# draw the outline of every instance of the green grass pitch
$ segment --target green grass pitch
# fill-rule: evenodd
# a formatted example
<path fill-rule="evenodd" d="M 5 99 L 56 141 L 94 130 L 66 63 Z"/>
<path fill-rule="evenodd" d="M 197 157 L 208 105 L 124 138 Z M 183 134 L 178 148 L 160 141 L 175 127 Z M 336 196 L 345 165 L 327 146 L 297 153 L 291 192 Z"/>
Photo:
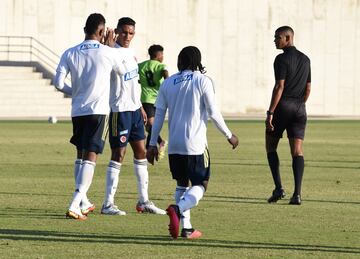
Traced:
<path fill-rule="evenodd" d="M 109 157 L 109 144 L 105 148 L 105 152 L 99 157 L 93 183 L 87 195 L 98 207 L 86 222 L 65 219 L 65 213 L 71 199 L 74 186 L 73 174 L 74 148 L 68 141 L 71 135 L 71 122 L 61 122 L 53 125 L 43 122 L 0 121 L 0 258 L 240 258 L 360 258 L 360 121 L 313 121 L 309 120 L 304 147 L 306 164 L 303 185 L 303 206 L 288 206 L 288 200 L 293 190 L 293 180 L 289 150 L 286 137 L 279 145 L 282 178 L 287 197 L 276 204 L 267 204 L 266 200 L 273 189 L 272 179 L 267 164 L 264 148 L 264 121 L 229 121 L 228 125 L 241 141 L 237 150 L 233 151 L 223 136 L 210 123 L 208 133 L 212 172 L 209 188 L 199 206 L 192 210 L 192 224 L 204 233 L 200 240 L 170 240 L 167 229 L 168 216 L 137 214 L 135 208 L 137 200 L 135 177 L 133 173 L 132 152 L 129 147 L 122 169 L 116 201 L 119 207 L 128 212 L 128 216 L 103 216 L 99 212 L 103 199 L 106 167 Z M 158 206 L 165 208 L 172 202 L 175 186 L 168 169 L 168 162 L 166 158 L 153 166 L 149 166 L 150 180 L 149 191 L 150 197 Z M 163 130 L 165 137 L 167 129 L 166 125 Z"/>

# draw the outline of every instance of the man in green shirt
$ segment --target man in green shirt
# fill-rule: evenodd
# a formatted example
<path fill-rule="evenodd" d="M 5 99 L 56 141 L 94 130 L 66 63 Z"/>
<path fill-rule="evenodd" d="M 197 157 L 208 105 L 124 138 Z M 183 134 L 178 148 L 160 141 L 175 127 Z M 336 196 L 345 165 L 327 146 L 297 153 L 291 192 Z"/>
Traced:
<path fill-rule="evenodd" d="M 159 45 L 153 45 L 149 47 L 148 52 L 150 56 L 150 60 L 145 61 L 139 64 L 139 72 L 140 82 L 142 90 L 141 97 L 141 101 L 144 109 L 147 115 L 148 121 L 147 120 L 146 130 L 148 133 L 146 144 L 147 149 L 151 138 L 151 131 L 154 120 L 155 112 L 155 108 L 154 104 L 156 100 L 159 90 L 160 86 L 164 79 L 168 78 L 168 72 L 166 68 L 166 65 L 162 63 L 163 59 L 163 47 Z M 160 158 L 164 156 L 167 143 L 160 135 L 157 141 L 159 145 L 159 152 Z"/>

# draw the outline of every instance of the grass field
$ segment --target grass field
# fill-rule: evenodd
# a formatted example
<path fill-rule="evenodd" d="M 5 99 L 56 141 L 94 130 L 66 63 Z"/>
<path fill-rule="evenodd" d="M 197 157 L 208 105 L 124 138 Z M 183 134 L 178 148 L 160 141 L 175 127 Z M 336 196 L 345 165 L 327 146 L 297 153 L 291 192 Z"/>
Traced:
<path fill-rule="evenodd" d="M 232 121 L 227 125 L 239 136 L 240 144 L 237 150 L 232 151 L 226 140 L 210 124 L 208 134 L 212 167 L 212 176 L 208 191 L 198 207 L 192 210 L 192 224 L 203 232 L 203 238 L 198 240 L 170 240 L 167 229 L 168 220 L 167 216 L 137 214 L 134 209 L 137 199 L 135 178 L 133 174 L 131 149 L 129 149 L 121 174 L 116 201 L 120 208 L 128 212 L 127 216 L 103 216 L 99 213 L 104 193 L 105 171 L 109 156 L 109 145 L 105 147 L 106 152 L 99 157 L 93 183 L 87 196 L 99 207 L 85 222 L 65 219 L 65 213 L 71 198 L 74 187 L 73 173 L 74 149 L 68 142 L 71 132 L 71 124 L 65 121 L 53 125 L 43 122 L 10 122 L 2 121 L 0 128 L 0 258 L 207 258 L 360 258 L 360 121 L 309 121 L 305 143 L 305 170 L 303 186 L 303 206 L 288 206 L 288 200 L 293 190 L 293 179 L 287 139 L 283 139 L 279 147 L 282 177 L 287 197 L 276 204 L 267 204 L 266 200 L 273 188 L 271 175 L 268 168 L 264 148 L 264 123 L 260 121 Z M 150 198 L 163 208 L 172 203 L 175 184 L 169 175 L 167 158 L 154 166 L 150 166 Z"/>

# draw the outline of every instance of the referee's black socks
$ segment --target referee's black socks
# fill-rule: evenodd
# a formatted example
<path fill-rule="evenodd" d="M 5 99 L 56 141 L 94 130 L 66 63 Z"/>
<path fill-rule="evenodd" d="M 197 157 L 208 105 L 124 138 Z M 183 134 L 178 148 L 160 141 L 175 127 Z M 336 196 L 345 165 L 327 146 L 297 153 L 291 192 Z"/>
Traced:
<path fill-rule="evenodd" d="M 294 195 L 301 195 L 301 190 L 302 180 L 304 169 L 304 157 L 302 156 L 294 156 L 293 159 L 292 166 L 293 170 L 294 180 L 295 186 Z"/>
<path fill-rule="evenodd" d="M 276 189 L 278 190 L 282 189 L 279 167 L 280 164 L 277 152 L 275 151 L 276 152 L 271 152 L 267 153 L 267 157 L 269 166 L 271 171 L 275 186 Z"/>

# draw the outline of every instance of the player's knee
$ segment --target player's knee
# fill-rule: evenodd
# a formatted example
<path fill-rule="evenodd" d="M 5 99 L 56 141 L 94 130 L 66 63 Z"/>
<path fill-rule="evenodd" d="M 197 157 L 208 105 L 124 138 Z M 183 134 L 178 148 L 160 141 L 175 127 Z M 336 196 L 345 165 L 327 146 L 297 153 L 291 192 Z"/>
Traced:
<path fill-rule="evenodd" d="M 208 180 L 202 182 L 202 187 L 203 185 L 205 192 L 207 190 L 208 184 Z"/>
<path fill-rule="evenodd" d="M 122 163 L 123 160 L 125 156 L 126 150 L 125 148 L 114 148 L 116 149 L 112 149 L 111 156 L 111 160 L 121 163 Z"/>
<path fill-rule="evenodd" d="M 189 179 L 177 179 L 177 185 L 183 187 L 189 187 L 190 183 L 189 185 Z"/>

